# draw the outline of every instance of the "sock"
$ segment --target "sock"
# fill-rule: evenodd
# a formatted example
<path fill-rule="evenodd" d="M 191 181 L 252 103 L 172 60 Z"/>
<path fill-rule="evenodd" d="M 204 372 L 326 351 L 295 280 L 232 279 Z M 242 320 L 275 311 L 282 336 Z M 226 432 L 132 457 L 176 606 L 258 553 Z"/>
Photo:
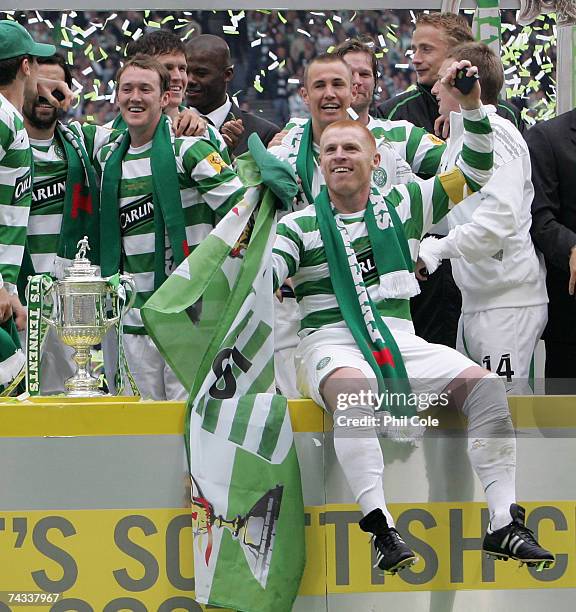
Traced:
<path fill-rule="evenodd" d="M 510 505 L 515 502 L 516 439 L 509 411 L 505 389 L 503 382 L 498 376 L 491 374 L 479 380 L 467 396 L 462 409 L 468 420 L 468 455 L 472 465 L 483 486 L 490 513 L 490 530 L 497 530 L 511 522 Z"/>
<path fill-rule="evenodd" d="M 333 415 L 334 421 L 334 447 L 336 456 L 347 481 L 352 491 L 356 502 L 360 505 L 364 517 L 375 509 L 380 507 L 386 518 L 389 527 L 393 527 L 395 523 L 386 505 L 383 487 L 384 462 L 381 447 L 374 427 L 369 425 L 363 426 L 354 426 L 346 424 L 346 419 L 374 418 L 374 409 L 369 406 L 357 406 L 336 410 Z"/>

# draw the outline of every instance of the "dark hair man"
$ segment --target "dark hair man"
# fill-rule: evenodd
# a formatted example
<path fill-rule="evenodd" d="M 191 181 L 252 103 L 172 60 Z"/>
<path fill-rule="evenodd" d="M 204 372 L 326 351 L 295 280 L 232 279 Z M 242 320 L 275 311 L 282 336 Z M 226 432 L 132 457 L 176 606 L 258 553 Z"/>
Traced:
<path fill-rule="evenodd" d="M 494 133 L 494 174 L 482 190 L 482 196 L 474 195 L 464 204 L 447 217 L 449 233 L 442 239 L 428 238 L 421 243 L 420 256 L 426 263 L 429 274 L 443 258 L 451 258 L 455 281 L 462 292 L 462 311 L 458 327 L 457 350 L 503 377 L 509 393 L 532 394 L 531 377 L 533 354 L 547 320 L 547 298 L 544 267 L 535 251 L 530 235 L 531 218 L 530 207 L 534 193 L 529 152 L 523 137 L 511 122 L 497 115 L 495 106 L 504 80 L 502 61 L 487 45 L 473 41 L 454 48 L 440 68 L 441 77 L 454 60 L 467 60 L 478 67 L 483 102 Z M 462 147 L 463 121 L 458 104 L 438 79 L 431 92 L 437 97 L 441 114 L 450 120 L 450 136 L 443 164 L 443 170 L 452 166 Z"/>
<path fill-rule="evenodd" d="M 434 13 L 422 13 L 418 16 L 412 38 L 412 62 L 417 75 L 416 89 L 408 91 L 383 102 L 378 108 L 379 116 L 390 119 L 404 119 L 434 134 L 435 123 L 439 116 L 438 104 L 431 92 L 441 66 L 447 57 L 449 50 L 462 43 L 475 41 L 472 32 L 465 18 L 457 14 L 433 12 Z M 413 319 L 417 333 L 429 341 L 455 347 L 456 343 L 458 321 L 461 309 L 461 295 L 452 277 L 450 261 L 445 259 L 438 272 L 425 283 L 421 284 L 421 293 L 411 301 Z M 512 105 L 503 102 L 498 105 L 498 113 L 512 120 L 515 125 L 523 128 L 519 119 L 519 111 Z M 433 235 L 441 235 L 446 232 L 445 227 L 432 227 Z"/>
<path fill-rule="evenodd" d="M 134 274 L 137 292 L 134 308 L 126 314 L 124 344 L 128 364 L 143 396 L 155 399 L 184 399 L 186 392 L 145 331 L 140 315 L 140 308 L 164 279 L 208 234 L 215 225 L 243 196 L 244 189 L 239 179 L 208 139 L 195 137 L 172 137 L 164 110 L 170 101 L 170 74 L 164 66 L 150 56 L 138 55 L 124 64 L 117 74 L 118 105 L 128 130 L 113 143 L 103 148 L 99 156 L 102 167 L 100 228 L 102 273 L 109 276 L 120 269 Z"/>
<path fill-rule="evenodd" d="M 232 80 L 234 70 L 228 45 L 222 38 L 208 34 L 202 34 L 191 39 L 186 45 L 186 52 L 188 67 L 188 77 L 187 100 L 190 105 L 209 120 L 226 138 L 230 135 L 237 141 L 231 152 L 235 157 L 247 151 L 247 141 L 250 134 L 256 132 L 262 141 L 267 146 L 279 129 L 275 124 L 239 108 L 227 94 L 228 83 Z"/>
<path fill-rule="evenodd" d="M 16 312 L 18 326 L 23 329 L 25 318 L 24 311 L 18 299 L 16 285 L 22 260 L 32 194 L 32 156 L 21 113 L 25 94 L 39 91 L 57 106 L 67 107 L 72 94 L 65 85 L 65 100 L 60 104 L 51 93 L 55 86 L 51 81 L 40 82 L 37 75 L 38 71 L 37 57 L 50 56 L 57 50 L 53 45 L 37 43 L 23 27 L 15 21 L 3 20 L 0 25 L 0 227 L 0 321 L 3 325 L 0 335 L 0 385 L 6 385 L 17 375 L 24 361 L 24 355 L 19 349 L 19 344 L 12 318 L 14 308 Z"/>
<path fill-rule="evenodd" d="M 532 164 L 532 178 L 535 192 L 532 207 L 532 222 L 531 233 L 535 244 L 543 253 L 547 270 L 546 281 L 549 299 L 548 323 L 543 336 L 546 350 L 545 374 L 547 394 L 572 394 L 576 392 L 576 303 L 575 296 L 576 274 L 576 166 L 576 108 L 547 121 L 538 123 L 528 130 L 526 137 Z"/>
<path fill-rule="evenodd" d="M 28 227 L 28 233 L 18 285 L 21 299 L 28 276 L 43 273 L 60 279 L 76 253 L 78 241 L 86 235 L 90 241 L 90 258 L 93 264 L 99 264 L 99 229 L 98 224 L 99 202 L 99 180 L 93 166 L 95 157 L 103 146 L 111 141 L 119 133 L 103 127 L 75 122 L 65 124 L 61 122 L 62 112 L 48 103 L 44 97 L 32 91 L 33 95 L 26 95 L 23 107 L 24 123 L 30 142 L 34 163 L 32 199 Z M 40 374 L 40 392 L 44 395 L 63 393 L 65 380 L 75 372 L 70 359 L 73 352 L 57 338 L 50 328 L 43 347 Z M 62 55 L 56 54 L 50 57 L 38 58 L 38 76 L 72 86 L 71 70 Z"/>

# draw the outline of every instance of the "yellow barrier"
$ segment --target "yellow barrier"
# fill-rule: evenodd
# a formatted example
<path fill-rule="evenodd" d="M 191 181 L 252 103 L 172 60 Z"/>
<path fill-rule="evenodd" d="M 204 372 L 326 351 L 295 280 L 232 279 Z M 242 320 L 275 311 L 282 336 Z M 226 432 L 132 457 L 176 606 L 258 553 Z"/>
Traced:
<path fill-rule="evenodd" d="M 183 433 L 185 410 L 183 402 L 165 402 L 141 401 L 128 397 L 115 397 L 97 398 L 89 401 L 55 397 L 51 398 L 36 398 L 31 402 L 0 402 L 0 436 L 92 435 L 150 435 Z M 517 396 L 508 398 L 514 426 L 521 429 L 576 429 L 576 398 L 572 396 Z M 298 433 L 331 431 L 331 419 L 312 400 L 290 400 L 289 408 L 294 431 Z M 440 420 L 440 428 L 450 428 L 455 424 L 448 414 Z"/>
<path fill-rule="evenodd" d="M 61 474 L 49 474 L 53 484 L 69 478 L 82 490 L 87 475 L 79 472 L 73 462 L 85 453 L 83 466 L 105 460 L 101 448 L 123 448 L 146 454 L 155 441 L 144 436 L 170 438 L 175 462 L 165 469 L 178 491 L 183 490 L 179 501 L 139 508 L 114 502 L 117 490 L 128 483 L 115 480 L 115 463 L 105 466 L 102 489 L 104 501 L 98 507 L 77 505 L 78 497 L 46 503 L 48 485 L 27 491 L 22 472 L 14 484 L 25 490 L 11 498 L 6 487 L 0 499 L 0 611 L 8 592 L 64 592 L 65 601 L 74 600 L 82 612 L 124 609 L 120 604 L 130 599 L 135 610 L 174 610 L 179 600 L 193 610 L 202 610 L 193 600 L 193 573 L 190 514 L 186 507 L 185 473 L 179 437 L 183 433 L 185 410 L 180 402 L 140 402 L 132 398 L 98 398 L 93 401 L 38 397 L 29 403 L 0 403 L 0 448 L 10 460 L 1 466 L 0 483 L 8 488 L 17 461 L 26 453 L 32 454 L 31 465 L 41 473 L 49 453 L 62 452 L 69 458 Z M 385 577 L 373 569 L 369 541 L 358 527 L 359 511 L 355 504 L 337 503 L 306 506 L 307 564 L 299 596 L 321 598 L 351 594 L 359 598 L 381 593 L 431 591 L 505 591 L 520 589 L 576 589 L 576 526 L 575 503 L 561 498 L 574 492 L 564 491 L 552 500 L 526 502 L 528 524 L 558 557 L 554 569 L 541 573 L 483 558 L 479 549 L 488 518 L 485 504 L 478 502 L 428 502 L 389 504 L 399 529 L 420 558 L 418 565 L 396 577 Z M 576 428 L 574 397 L 510 397 L 510 408 L 517 429 L 563 429 L 568 439 Z M 330 417 L 309 400 L 290 401 L 290 413 L 296 433 L 331 431 Z M 302 465 L 303 478 L 310 477 L 311 466 Z M 143 470 L 152 468 L 146 456 L 142 455 Z M 451 427 L 452 421 L 441 420 L 441 427 Z M 76 440 L 84 436 L 94 441 Z M 28 501 L 18 506 L 20 498 Z"/>

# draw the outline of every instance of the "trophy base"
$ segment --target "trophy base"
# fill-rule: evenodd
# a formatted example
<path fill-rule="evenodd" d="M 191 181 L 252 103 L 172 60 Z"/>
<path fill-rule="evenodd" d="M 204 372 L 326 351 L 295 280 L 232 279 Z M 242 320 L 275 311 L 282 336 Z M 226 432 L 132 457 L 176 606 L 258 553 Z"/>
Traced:
<path fill-rule="evenodd" d="M 99 382 L 96 378 L 90 377 L 89 379 L 73 377 L 65 381 L 65 395 L 68 397 L 96 397 L 106 395 L 103 391 L 98 388 Z"/>
<path fill-rule="evenodd" d="M 65 393 L 66 397 L 86 398 L 104 396 L 105 393 L 98 389 L 93 390 L 73 389 L 66 389 Z"/>

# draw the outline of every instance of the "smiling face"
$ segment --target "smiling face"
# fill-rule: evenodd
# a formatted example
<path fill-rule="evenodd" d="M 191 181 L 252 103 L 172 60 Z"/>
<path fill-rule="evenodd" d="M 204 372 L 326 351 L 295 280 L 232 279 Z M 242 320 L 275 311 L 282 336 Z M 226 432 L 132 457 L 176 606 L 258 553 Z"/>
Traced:
<path fill-rule="evenodd" d="M 457 100 L 449 93 L 444 85 L 440 81 L 454 60 L 452 59 L 447 59 L 442 64 L 439 70 L 438 78 L 433 87 L 432 88 L 432 93 L 438 101 L 439 113 L 445 117 L 449 116 L 450 112 L 460 112 L 460 107 Z"/>
<path fill-rule="evenodd" d="M 56 122 L 60 115 L 59 111 L 48 103 L 45 99 L 39 97 L 36 89 L 30 91 L 26 90 L 23 111 L 25 118 L 32 126 L 38 129 L 46 129 L 55 126 Z M 63 68 L 55 64 L 37 64 L 37 73 L 38 77 L 61 81 L 65 83 L 65 74 Z"/>
<path fill-rule="evenodd" d="M 428 24 L 423 24 L 416 27 L 412 39 L 412 43 L 411 47 L 413 52 L 412 60 L 419 84 L 433 86 L 437 79 L 438 72 L 448 53 L 449 47 L 448 41 L 443 30 Z"/>
<path fill-rule="evenodd" d="M 372 69 L 372 61 L 369 55 L 362 51 L 352 51 L 347 53 L 343 57 L 344 61 L 349 65 L 352 71 L 352 82 L 356 87 L 356 96 L 352 104 L 353 109 L 359 113 L 369 108 L 372 101 L 375 87 L 375 81 Z"/>
<path fill-rule="evenodd" d="M 188 56 L 188 75 L 187 102 L 203 114 L 208 114 L 222 105 L 226 100 L 227 85 L 233 75 L 233 67 L 225 63 L 222 54 L 219 50 L 197 49 Z"/>
<path fill-rule="evenodd" d="M 302 90 L 302 98 L 309 109 L 313 120 L 322 129 L 333 122 L 348 118 L 347 111 L 351 104 L 353 99 L 352 85 L 350 71 L 342 61 L 330 61 L 328 62 L 315 62 L 309 66 L 306 82 Z"/>
<path fill-rule="evenodd" d="M 369 191 L 373 170 L 379 166 L 380 156 L 376 149 L 375 141 L 363 126 L 351 122 L 344 126 L 338 125 L 325 130 L 320 141 L 320 166 L 332 198 L 334 195 L 344 198 L 353 196 Z"/>
<path fill-rule="evenodd" d="M 155 58 L 166 67 L 170 75 L 170 93 L 169 108 L 178 108 L 183 102 L 188 82 L 186 56 L 182 53 L 170 53 L 156 56 Z"/>
<path fill-rule="evenodd" d="M 123 118 L 131 133 L 153 132 L 159 120 L 163 110 L 169 104 L 170 92 L 161 93 L 160 74 L 154 70 L 145 69 L 129 65 L 122 74 L 118 83 L 118 104 Z"/>

